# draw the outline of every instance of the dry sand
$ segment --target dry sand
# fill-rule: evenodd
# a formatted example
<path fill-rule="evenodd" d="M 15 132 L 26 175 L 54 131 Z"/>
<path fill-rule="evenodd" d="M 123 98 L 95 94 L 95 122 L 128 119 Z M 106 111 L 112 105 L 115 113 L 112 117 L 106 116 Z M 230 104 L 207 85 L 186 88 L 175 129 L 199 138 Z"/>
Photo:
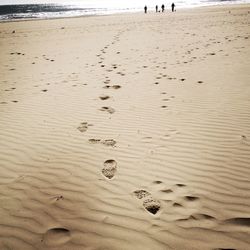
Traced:
<path fill-rule="evenodd" d="M 206 8 L 162 14 L 131 14 L 97 17 L 4 23 L 0 23 L 0 153 L 0 249 L 25 250 L 33 249 L 74 250 L 78 249 L 121 250 L 154 250 L 171 249 L 186 250 L 227 249 L 248 250 L 250 242 L 250 84 L 250 48 L 249 39 L 250 6 Z"/>

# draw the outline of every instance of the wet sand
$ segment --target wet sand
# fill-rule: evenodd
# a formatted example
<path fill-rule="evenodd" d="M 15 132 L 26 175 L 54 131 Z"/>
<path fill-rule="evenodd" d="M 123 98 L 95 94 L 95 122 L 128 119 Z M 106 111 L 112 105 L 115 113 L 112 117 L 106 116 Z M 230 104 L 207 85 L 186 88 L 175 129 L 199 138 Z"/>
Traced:
<path fill-rule="evenodd" d="M 46 249 L 151 250 L 175 249 L 182 250 L 248 249 L 250 242 L 250 168 L 250 60 L 249 31 L 250 9 L 249 5 L 195 9 L 163 14 L 129 14 L 95 17 L 4 23 L 0 23 L 0 186 L 0 249 Z"/>

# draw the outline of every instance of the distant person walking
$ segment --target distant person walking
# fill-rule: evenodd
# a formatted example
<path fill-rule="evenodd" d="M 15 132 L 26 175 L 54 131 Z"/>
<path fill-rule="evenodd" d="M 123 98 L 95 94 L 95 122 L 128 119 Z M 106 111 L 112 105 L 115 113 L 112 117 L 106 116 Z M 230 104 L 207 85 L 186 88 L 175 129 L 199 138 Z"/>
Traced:
<path fill-rule="evenodd" d="M 144 11 L 146 15 L 147 12 L 147 6 L 145 4 Z"/>
<path fill-rule="evenodd" d="M 156 8 L 156 14 L 158 11 L 158 5 L 156 5 L 155 10 Z"/>
<path fill-rule="evenodd" d="M 175 10 L 175 4 L 173 2 L 171 6 L 172 8 L 172 12 L 176 11 Z"/>
<path fill-rule="evenodd" d="M 163 13 L 165 8 L 164 4 L 163 3 L 161 7 L 162 11 Z"/>

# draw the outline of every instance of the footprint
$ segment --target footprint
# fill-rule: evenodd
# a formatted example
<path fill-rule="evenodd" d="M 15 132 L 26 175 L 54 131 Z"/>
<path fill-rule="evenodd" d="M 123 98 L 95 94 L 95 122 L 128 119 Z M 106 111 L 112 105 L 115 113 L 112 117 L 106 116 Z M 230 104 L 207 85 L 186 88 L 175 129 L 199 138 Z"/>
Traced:
<path fill-rule="evenodd" d="M 101 142 L 101 139 L 89 139 L 89 142 L 93 144 L 96 144 Z"/>
<path fill-rule="evenodd" d="M 88 123 L 86 122 L 82 122 L 77 129 L 81 132 L 83 132 L 87 131 L 88 127 Z"/>
<path fill-rule="evenodd" d="M 163 182 L 161 181 L 153 181 L 154 184 L 161 184 Z"/>
<path fill-rule="evenodd" d="M 44 243 L 48 246 L 56 246 L 64 244 L 70 240 L 71 238 L 71 234 L 69 230 L 65 228 L 61 228 L 57 227 L 59 228 L 52 228 L 47 231 L 44 236 L 44 240 L 43 238 Z"/>
<path fill-rule="evenodd" d="M 147 211 L 148 211 L 153 214 L 155 214 L 159 211 L 160 207 L 161 207 L 159 202 L 156 200 L 152 198 L 148 198 L 150 199 L 147 199 L 143 201 L 143 205 Z"/>
<path fill-rule="evenodd" d="M 116 142 L 115 140 L 111 139 L 106 139 L 108 140 L 103 140 L 102 143 L 103 144 L 107 146 L 115 146 Z"/>
<path fill-rule="evenodd" d="M 115 174 L 117 171 L 117 162 L 115 160 L 109 159 L 110 160 L 106 160 L 104 163 L 104 166 L 102 170 L 102 173 L 106 178 L 111 179 L 115 176 Z"/>
<path fill-rule="evenodd" d="M 113 85 L 112 88 L 114 89 L 118 89 L 122 87 L 119 85 Z"/>
<path fill-rule="evenodd" d="M 195 201 L 199 199 L 198 197 L 192 196 L 185 196 L 184 198 L 188 201 Z"/>
<path fill-rule="evenodd" d="M 183 184 L 176 184 L 176 186 L 181 187 L 185 187 L 187 185 Z"/>
<path fill-rule="evenodd" d="M 149 212 L 154 215 L 159 211 L 161 207 L 160 202 L 155 199 L 151 196 L 151 193 L 145 190 L 137 190 L 133 192 L 136 198 L 142 200 L 143 202 L 143 207 Z"/>
<path fill-rule="evenodd" d="M 104 111 L 106 111 L 111 114 L 113 114 L 115 111 L 116 110 L 110 107 L 103 107 L 99 110 Z"/>
<path fill-rule="evenodd" d="M 108 89 L 112 86 L 109 85 L 106 85 L 102 88 L 107 89 Z"/>
<path fill-rule="evenodd" d="M 172 204 L 174 205 L 172 206 L 177 207 L 181 207 L 183 206 L 179 203 L 176 202 Z"/>
<path fill-rule="evenodd" d="M 134 192 L 134 193 L 136 197 L 136 198 L 141 199 L 151 195 L 148 191 L 144 190 L 137 190 L 135 191 Z"/>
<path fill-rule="evenodd" d="M 106 100 L 110 98 L 109 96 L 105 95 L 101 95 L 99 98 L 102 100 Z"/>
<path fill-rule="evenodd" d="M 92 138 L 94 139 L 89 139 L 89 142 L 93 144 L 102 144 L 106 146 L 115 146 L 116 142 L 115 140 L 111 139 L 102 140 L 100 139 L 96 139 Z"/>
<path fill-rule="evenodd" d="M 165 190 L 161 190 L 161 192 L 168 193 L 172 193 L 174 191 L 171 189 L 163 189 Z"/>

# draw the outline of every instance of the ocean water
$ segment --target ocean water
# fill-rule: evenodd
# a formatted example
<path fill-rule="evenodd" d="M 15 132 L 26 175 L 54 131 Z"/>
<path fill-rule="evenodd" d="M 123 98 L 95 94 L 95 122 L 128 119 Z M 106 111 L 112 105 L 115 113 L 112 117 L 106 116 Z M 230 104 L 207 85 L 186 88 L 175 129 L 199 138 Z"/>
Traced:
<path fill-rule="evenodd" d="M 85 0 L 74 0 L 70 1 L 66 0 L 48 0 L 44 1 L 36 0 L 0 0 L 0 21 L 23 19 L 43 19 L 65 17 L 93 15 L 101 15 L 128 12 L 138 12 L 143 11 L 143 7 L 147 5 L 149 11 L 154 11 L 156 3 L 159 7 L 164 4 L 167 12 L 169 9 L 173 0 L 166 0 L 162 1 L 152 0 Z M 190 8 L 215 5 L 235 4 L 242 3 L 250 3 L 250 0 L 180 0 L 176 0 L 175 3 L 177 10 L 183 8 Z"/>

